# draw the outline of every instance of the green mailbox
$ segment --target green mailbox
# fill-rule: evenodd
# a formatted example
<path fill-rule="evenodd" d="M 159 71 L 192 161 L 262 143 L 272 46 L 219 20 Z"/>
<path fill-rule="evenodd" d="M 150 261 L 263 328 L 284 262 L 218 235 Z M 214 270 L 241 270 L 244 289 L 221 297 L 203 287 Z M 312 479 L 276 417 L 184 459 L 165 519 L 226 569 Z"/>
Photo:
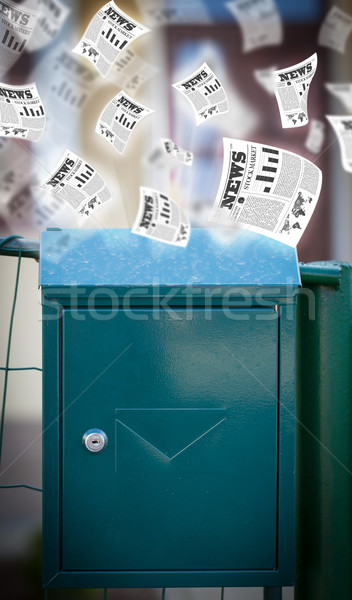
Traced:
<path fill-rule="evenodd" d="M 40 284 L 42 288 L 44 397 L 43 402 L 43 587 L 172 587 L 265 586 L 267 597 L 279 597 L 280 587 L 294 584 L 294 446 L 295 418 L 295 302 L 300 280 L 295 249 L 251 232 L 238 234 L 231 241 L 219 242 L 209 230 L 194 229 L 186 250 L 155 242 L 123 230 L 47 230 L 41 237 Z"/>

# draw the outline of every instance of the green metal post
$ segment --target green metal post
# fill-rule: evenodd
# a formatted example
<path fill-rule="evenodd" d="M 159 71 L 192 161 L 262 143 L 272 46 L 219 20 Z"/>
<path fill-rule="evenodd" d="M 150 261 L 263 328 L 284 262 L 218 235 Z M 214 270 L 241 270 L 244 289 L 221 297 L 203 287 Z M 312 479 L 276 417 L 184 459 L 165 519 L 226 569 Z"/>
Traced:
<path fill-rule="evenodd" d="M 298 296 L 297 369 L 297 390 L 296 513 L 296 581 L 295 600 L 350 600 L 352 596 L 352 365 L 352 265 L 341 263 L 330 262 L 326 263 L 313 263 L 301 266 L 302 288 Z"/>

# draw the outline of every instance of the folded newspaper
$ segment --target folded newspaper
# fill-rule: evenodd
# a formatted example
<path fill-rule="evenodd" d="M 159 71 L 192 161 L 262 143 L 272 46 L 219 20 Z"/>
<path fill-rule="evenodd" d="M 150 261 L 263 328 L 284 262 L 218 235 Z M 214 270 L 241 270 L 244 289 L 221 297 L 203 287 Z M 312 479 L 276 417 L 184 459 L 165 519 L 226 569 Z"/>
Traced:
<path fill-rule="evenodd" d="M 32 7 L 34 6 L 38 16 L 36 25 L 33 33 L 26 46 L 26 52 L 33 52 L 42 49 L 52 41 L 58 34 L 71 9 L 60 0 L 26 0 L 20 5 L 23 7 Z"/>
<path fill-rule="evenodd" d="M 10 0 L 1 1 L 0 20 L 0 38 L 1 42 L 0 63 L 0 78 L 16 62 L 26 47 L 32 34 L 37 21 L 38 13 L 34 10 L 28 8 L 18 3 L 15 3 Z"/>
<path fill-rule="evenodd" d="M 56 167 L 53 173 L 40 187 L 40 189 L 49 189 L 55 196 L 71 205 L 75 212 L 79 217 L 81 223 L 97 209 L 102 204 L 107 202 L 112 198 L 112 194 L 105 181 L 95 169 L 82 158 L 78 156 L 70 150 L 66 150 Z"/>
<path fill-rule="evenodd" d="M 181 148 L 170 138 L 161 138 L 162 147 L 167 155 L 173 158 L 175 158 L 180 162 L 188 166 L 191 166 L 193 161 L 193 155 L 192 153 Z"/>
<path fill-rule="evenodd" d="M 190 235 L 190 224 L 187 217 L 173 199 L 154 189 L 146 187 L 140 187 L 140 200 L 139 207 L 136 219 L 132 229 L 133 233 L 154 239 L 165 243 L 183 247 L 187 246 Z"/>
<path fill-rule="evenodd" d="M 196 124 L 199 125 L 209 118 L 229 111 L 229 107 L 227 97 L 224 88 L 208 65 L 204 62 L 198 69 L 188 76 L 172 85 L 188 99 L 192 106 L 196 117 Z"/>
<path fill-rule="evenodd" d="M 243 39 L 243 52 L 248 52 L 264 46 L 277 45 L 282 42 L 283 33 L 282 21 L 274 0 L 235 0 L 231 2 L 226 2 L 225 5 L 235 17 L 240 25 Z"/>
<path fill-rule="evenodd" d="M 46 121 L 44 107 L 35 83 L 29 84 L 25 86 L 10 86 L 0 82 L 0 135 L 6 137 L 11 137 L 24 138 L 31 141 L 38 141 L 43 133 Z"/>
<path fill-rule="evenodd" d="M 107 76 L 114 62 L 123 49 L 127 48 L 131 42 L 150 30 L 135 20 L 125 13 L 112 0 L 99 9 L 89 24 L 82 38 L 72 51 L 85 57 L 96 67 L 103 77 Z"/>
<path fill-rule="evenodd" d="M 348 172 L 352 172 L 352 115 L 345 116 L 339 115 L 326 115 L 326 117 L 333 128 L 337 136 L 339 142 L 341 154 L 342 165 L 344 170 Z"/>
<path fill-rule="evenodd" d="M 247 141 L 224 138 L 224 154 L 223 167 L 220 184 L 209 221 L 243 227 L 265 235 L 291 246 L 296 246 L 309 222 L 319 197 L 322 181 L 322 173 L 318 167 L 303 157 L 283 149 Z"/>
<path fill-rule="evenodd" d="M 133 99 L 122 90 L 105 106 L 96 124 L 95 132 L 111 143 L 116 150 L 121 154 L 124 152 L 133 130 L 135 126 L 145 117 L 153 113 L 154 111 Z"/>
<path fill-rule="evenodd" d="M 275 93 L 280 112 L 282 127 L 287 128 L 305 126 L 308 122 L 308 113 L 307 104 L 309 88 L 317 67 L 317 55 L 316 53 L 307 59 L 293 66 L 274 71 Z"/>
<path fill-rule="evenodd" d="M 347 40 L 352 30 L 352 16 L 342 10 L 336 6 L 332 6 L 326 16 L 320 28 L 318 35 L 318 44 L 327 47 L 343 54 L 345 52 Z"/>

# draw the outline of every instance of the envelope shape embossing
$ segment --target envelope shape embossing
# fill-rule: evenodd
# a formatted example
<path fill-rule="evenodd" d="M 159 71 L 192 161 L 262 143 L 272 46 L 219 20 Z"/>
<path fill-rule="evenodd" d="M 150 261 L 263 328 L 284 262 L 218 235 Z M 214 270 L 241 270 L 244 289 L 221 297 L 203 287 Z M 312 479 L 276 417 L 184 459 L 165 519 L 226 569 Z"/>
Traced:
<path fill-rule="evenodd" d="M 206 437 L 210 438 L 209 434 L 217 428 L 226 420 L 225 409 L 213 408 L 203 408 L 189 409 L 185 408 L 173 409 L 167 408 L 129 409 L 115 409 L 116 441 L 116 460 L 121 452 L 131 456 L 132 444 L 134 444 L 133 451 L 136 455 L 136 461 L 141 460 L 137 455 L 145 453 L 163 463 L 169 463 L 177 457 L 197 444 Z"/>

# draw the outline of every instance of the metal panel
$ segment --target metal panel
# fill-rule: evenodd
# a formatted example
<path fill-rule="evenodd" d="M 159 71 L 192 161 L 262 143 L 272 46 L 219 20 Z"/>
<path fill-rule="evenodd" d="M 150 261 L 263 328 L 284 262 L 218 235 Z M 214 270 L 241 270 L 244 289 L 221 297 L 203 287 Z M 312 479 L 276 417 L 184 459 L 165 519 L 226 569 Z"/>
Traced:
<path fill-rule="evenodd" d="M 175 320 L 166 312 L 159 312 L 156 321 L 151 310 L 140 311 L 141 320 L 131 320 L 121 311 L 101 311 L 99 321 L 87 311 L 63 311 L 63 418 L 62 569 L 75 571 L 120 570 L 272 570 L 277 567 L 277 522 L 278 312 L 268 309 L 246 311 L 233 310 L 230 317 L 219 310 L 208 311 L 194 310 L 191 320 L 186 310 L 177 310 Z M 96 426 L 107 434 L 110 443 L 101 453 L 90 453 L 82 444 L 83 433 Z"/>
<path fill-rule="evenodd" d="M 47 305 L 43 309 L 43 323 L 42 327 L 43 339 L 43 432 L 42 440 L 43 456 L 43 503 L 42 507 L 44 536 L 43 534 L 43 584 L 45 585 L 56 575 L 60 565 L 60 500 L 59 441 L 61 436 L 59 416 L 61 412 L 60 401 L 60 339 L 61 320 L 58 316 L 56 308 Z"/>
<path fill-rule="evenodd" d="M 297 574 L 296 597 L 300 600 L 329 600 L 333 598 L 348 600 L 352 597 L 352 477 L 352 409 L 352 380 L 351 375 L 352 353 L 352 264 L 331 261 L 301 266 L 304 287 L 298 297 L 298 332 L 297 337 L 298 355 L 297 411 L 298 415 L 297 436 Z"/>

